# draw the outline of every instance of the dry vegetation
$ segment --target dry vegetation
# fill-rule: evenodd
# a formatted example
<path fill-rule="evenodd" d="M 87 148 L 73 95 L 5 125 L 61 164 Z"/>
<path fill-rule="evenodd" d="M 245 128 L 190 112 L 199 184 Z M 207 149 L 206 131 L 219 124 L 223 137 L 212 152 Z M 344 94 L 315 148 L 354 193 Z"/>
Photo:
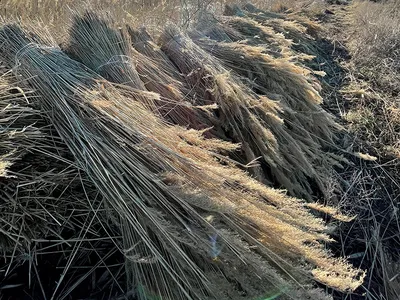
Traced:
<path fill-rule="evenodd" d="M 395 245 L 396 221 L 394 190 L 376 192 L 376 187 L 389 178 L 390 188 L 395 185 L 393 169 L 382 168 L 380 158 L 395 154 L 397 128 L 389 138 L 382 133 L 372 141 L 369 127 L 392 126 L 396 113 L 394 102 L 396 87 L 398 49 L 381 46 L 382 41 L 398 40 L 389 34 L 389 26 L 376 29 L 388 36 L 373 39 L 367 53 L 357 39 L 347 41 L 353 56 L 351 68 L 354 80 L 343 92 L 352 101 L 346 116 L 357 139 L 354 148 L 342 148 L 343 128 L 336 117 L 323 108 L 323 100 L 334 63 L 327 55 L 323 27 L 309 16 L 320 16 L 327 4 L 323 1 L 254 1 L 255 5 L 224 6 L 230 1 L 91 1 L 91 7 L 78 1 L 29 1 L 7 0 L 0 3 L 0 11 L 4 18 L 0 25 L 0 236 L 0 290 L 8 300 L 27 294 L 36 299 L 244 299 L 333 299 L 321 286 L 328 288 L 344 299 L 361 294 L 369 299 L 396 299 L 397 266 L 394 251 L 387 251 L 388 245 Z M 349 242 L 341 240 L 344 252 L 336 256 L 328 248 L 337 239 L 356 240 L 361 234 L 365 242 L 363 260 L 351 266 L 346 257 L 359 255 L 358 249 L 345 250 Z M 375 197 L 385 198 L 391 219 L 377 217 Z M 385 107 L 382 119 L 375 116 L 377 108 L 361 102 L 379 97 Z M 360 3 L 354 7 L 355 25 L 363 21 L 363 15 L 371 4 Z M 382 61 L 378 72 L 392 71 L 388 77 L 370 75 L 374 65 Z M 383 179 L 374 173 L 374 167 L 392 174 Z M 394 2 L 375 5 L 384 13 L 388 5 L 399 8 Z M 368 60 L 368 52 L 382 55 L 380 60 Z M 369 92 L 359 92 L 361 82 L 368 82 Z M 363 154 L 373 148 L 378 158 Z M 345 213 L 327 203 L 343 206 Z M 378 147 L 380 141 L 389 147 Z M 369 115 L 369 122 L 360 114 Z"/>
<path fill-rule="evenodd" d="M 347 72 L 346 84 L 342 91 L 345 99 L 343 106 L 344 118 L 352 135 L 351 146 L 353 150 L 369 154 L 367 158 L 370 162 L 365 162 L 354 172 L 348 170 L 347 178 L 352 188 L 348 190 L 348 199 L 343 202 L 353 203 L 352 210 L 360 216 L 352 228 L 345 228 L 343 235 L 343 252 L 354 257 L 353 262 L 358 266 L 371 266 L 364 285 L 364 299 L 396 299 L 400 298 L 399 267 L 400 247 L 399 204 L 398 200 L 399 184 L 400 98 L 400 71 L 399 67 L 400 57 L 400 2 L 390 1 L 355 1 L 343 17 L 341 31 L 338 38 L 349 50 L 352 59 L 342 63 Z"/>
<path fill-rule="evenodd" d="M 352 25 L 353 31 L 349 32 L 348 45 L 352 55 L 352 64 L 348 67 L 352 74 L 349 95 L 353 94 L 353 108 L 347 116 L 348 120 L 353 123 L 355 132 L 360 135 L 364 135 L 362 138 L 376 155 L 399 157 L 400 153 L 399 135 L 400 115 L 399 97 L 400 91 L 400 3 L 396 1 L 370 2 L 363 1 L 354 4 Z"/>
<path fill-rule="evenodd" d="M 221 13 L 225 8 L 225 4 L 245 4 L 249 1 L 221 0 L 214 1 L 208 0 L 119 0 L 90 0 L 89 3 L 97 8 L 118 16 L 120 20 L 124 19 L 128 21 L 132 24 L 145 25 L 151 28 L 155 28 L 168 22 L 176 24 L 179 23 L 185 26 L 194 21 L 204 12 Z M 70 7 L 77 8 L 81 8 L 85 7 L 84 1 L 78 0 L 2 0 L 0 4 L 0 13 L 4 16 L 16 16 L 24 19 L 35 18 L 39 18 L 46 22 L 59 22 L 68 19 L 68 12 Z M 283 11 L 287 9 L 299 10 L 305 8 L 315 11 L 324 7 L 324 0 L 301 0 L 297 1 L 289 0 L 259 0 L 251 2 L 261 9 L 277 11 Z M 57 25 L 59 31 L 65 29 Z"/>

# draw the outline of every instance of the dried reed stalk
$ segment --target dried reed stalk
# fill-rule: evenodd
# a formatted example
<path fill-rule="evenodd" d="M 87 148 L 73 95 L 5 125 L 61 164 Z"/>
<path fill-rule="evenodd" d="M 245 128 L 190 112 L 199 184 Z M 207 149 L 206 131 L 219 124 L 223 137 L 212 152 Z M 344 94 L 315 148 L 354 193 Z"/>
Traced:
<path fill-rule="evenodd" d="M 280 18 L 272 17 L 269 12 L 261 11 L 254 12 L 251 8 L 248 7 L 243 10 L 237 7 L 235 10 L 226 10 L 224 15 L 239 17 L 243 19 L 250 19 L 256 21 L 265 28 L 273 29 L 274 32 L 282 34 L 288 40 L 292 41 L 292 48 L 298 52 L 304 53 L 308 55 L 317 56 L 323 52 L 316 42 L 314 36 L 318 38 L 318 33 L 323 29 L 314 22 L 301 18 L 295 17 L 295 15 L 281 16 Z"/>

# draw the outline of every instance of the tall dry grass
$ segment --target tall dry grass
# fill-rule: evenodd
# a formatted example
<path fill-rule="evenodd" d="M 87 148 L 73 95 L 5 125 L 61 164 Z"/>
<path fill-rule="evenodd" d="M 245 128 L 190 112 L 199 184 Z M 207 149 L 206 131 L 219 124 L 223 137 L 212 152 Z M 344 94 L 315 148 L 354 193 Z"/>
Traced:
<path fill-rule="evenodd" d="M 350 26 L 347 31 L 347 42 L 352 58 L 351 63 L 348 68 L 351 73 L 350 80 L 350 87 L 347 92 L 349 98 L 353 99 L 352 109 L 347 116 L 352 125 L 352 129 L 362 136 L 366 146 L 371 148 L 371 151 L 380 156 L 391 156 L 400 157 L 400 137 L 399 133 L 400 117 L 400 2 L 392 0 L 378 2 L 366 1 L 358 1 L 354 3 L 349 22 Z"/>
<path fill-rule="evenodd" d="M 363 73 L 367 75 L 378 84 L 384 84 L 390 89 L 395 89 L 398 93 L 400 89 L 400 12 L 400 2 L 395 0 L 389 0 L 380 2 L 364 1 L 358 1 L 354 4 L 353 15 L 354 32 L 349 38 L 349 46 L 353 56 L 353 60 Z"/>
<path fill-rule="evenodd" d="M 351 59 L 345 65 L 348 72 L 348 85 L 344 90 L 347 112 L 345 117 L 349 124 L 348 128 L 355 138 L 357 148 L 376 156 L 375 162 L 361 163 L 359 170 L 352 171 L 347 179 L 354 188 L 348 190 L 346 200 L 359 215 L 354 227 L 344 233 L 344 244 L 347 245 L 349 240 L 354 241 L 350 248 L 357 249 L 353 256 L 361 255 L 358 264 L 370 266 L 370 271 L 364 285 L 365 294 L 362 299 L 400 299 L 400 285 L 398 279 L 398 269 L 400 253 L 399 205 L 398 196 L 399 191 L 400 125 L 400 2 L 395 0 L 379 1 L 354 1 L 344 19 L 347 25 L 342 28 L 345 35 L 344 41 L 351 55 Z M 347 246 L 343 246 L 344 251 L 348 251 Z"/>
<path fill-rule="evenodd" d="M 218 0 L 216 1 L 206 0 L 120 0 L 116 1 L 112 0 L 90 0 L 85 2 L 78 0 L 2 0 L 0 3 L 0 14 L 3 16 L 16 16 L 24 19 L 33 18 L 39 18 L 47 23 L 58 21 L 56 27 L 62 28 L 60 21 L 68 17 L 68 8 L 77 8 L 88 5 L 111 13 L 118 16 L 120 20 L 123 19 L 128 20 L 133 23 L 144 25 L 162 25 L 168 21 L 175 24 L 188 25 L 200 15 L 203 11 L 210 11 L 216 13 L 221 13 L 224 9 L 226 4 L 244 4 L 250 2 L 258 7 L 262 9 L 277 11 L 281 11 L 289 9 L 297 10 L 304 9 L 319 10 L 326 5 L 324 0 L 258 0 L 254 1 L 236 0 Z"/>

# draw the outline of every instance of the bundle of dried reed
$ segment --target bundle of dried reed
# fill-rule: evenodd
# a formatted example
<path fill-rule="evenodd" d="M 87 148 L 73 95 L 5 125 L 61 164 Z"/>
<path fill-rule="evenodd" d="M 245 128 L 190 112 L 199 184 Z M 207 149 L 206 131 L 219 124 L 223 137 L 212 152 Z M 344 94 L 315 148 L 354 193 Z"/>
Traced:
<path fill-rule="evenodd" d="M 341 260 L 334 259 L 325 251 L 319 241 L 329 241 L 323 222 L 310 214 L 303 203 L 257 182 L 235 167 L 230 160 L 218 154 L 220 150 L 230 151 L 238 147 L 227 142 L 201 138 L 201 132 L 167 125 L 138 101 L 126 97 L 102 77 L 66 56 L 49 38 L 46 46 L 16 26 L 2 26 L 0 33 L 1 54 L 6 61 L 16 58 L 18 64 L 17 73 L 29 82 L 37 91 L 38 101 L 76 161 L 76 165 L 85 172 L 88 179 L 103 197 L 109 215 L 115 226 L 122 231 L 123 245 L 115 244 L 116 248 L 124 254 L 127 262 L 126 273 L 137 299 L 147 299 L 155 294 L 166 299 L 238 299 L 242 296 L 228 282 L 238 282 L 250 296 L 260 296 L 272 285 L 281 285 L 295 277 L 300 280 L 304 275 L 288 265 L 296 266 L 304 258 L 316 267 L 313 272 L 315 278 L 338 289 L 353 289 L 360 284 L 362 274 Z M 282 279 L 267 262 L 272 262 L 290 275 Z M 243 240 L 256 247 L 262 258 L 256 255 L 244 245 Z M 75 255 L 71 255 L 65 271 L 69 269 Z"/>

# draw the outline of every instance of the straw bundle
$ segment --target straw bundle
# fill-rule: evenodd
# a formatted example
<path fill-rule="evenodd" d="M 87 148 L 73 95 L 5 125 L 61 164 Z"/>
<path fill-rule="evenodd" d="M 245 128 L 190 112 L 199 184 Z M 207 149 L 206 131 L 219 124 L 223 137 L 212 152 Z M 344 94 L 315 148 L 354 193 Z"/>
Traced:
<path fill-rule="evenodd" d="M 265 53 L 262 47 L 256 47 L 238 43 L 225 43 L 217 42 L 204 38 L 194 40 L 201 48 L 219 59 L 228 68 L 233 70 L 241 76 L 248 79 L 256 92 L 260 93 L 273 98 L 278 97 L 285 111 L 289 112 L 295 120 L 291 120 L 292 125 L 300 129 L 299 135 L 325 146 L 333 142 L 334 132 L 341 128 L 334 120 L 333 116 L 328 113 L 320 107 L 322 100 L 320 93 L 321 88 L 313 75 L 313 71 L 294 64 L 287 59 L 281 58 L 275 58 Z"/>
<path fill-rule="evenodd" d="M 273 28 L 275 32 L 283 34 L 285 38 L 293 41 L 292 48 L 297 51 L 310 55 L 316 56 L 323 50 L 321 50 L 313 37 L 307 34 L 307 28 L 295 21 L 285 20 L 280 20 L 274 19 L 263 21 L 263 18 L 257 20 L 264 26 L 268 26 Z"/>
<path fill-rule="evenodd" d="M 267 11 L 262 11 L 264 10 L 259 9 L 255 6 L 250 3 L 247 3 L 243 5 L 242 9 L 245 11 L 256 14 L 262 14 L 266 17 L 280 19 L 285 19 L 285 15 L 279 13 Z M 225 12 L 228 13 L 229 13 L 229 5 L 227 5 L 226 8 Z"/>
<path fill-rule="evenodd" d="M 258 105 L 267 99 L 258 99 L 251 96 L 251 91 L 245 90 L 229 73 L 219 62 L 215 60 L 196 45 L 185 35 L 181 34 L 173 28 L 169 28 L 161 37 L 162 49 L 186 76 L 187 84 L 198 94 L 196 105 L 206 105 L 217 104 L 219 108 L 218 114 L 223 129 L 225 130 L 227 137 L 242 144 L 242 148 L 246 158 L 246 162 L 250 162 L 261 156 L 271 166 L 278 166 L 283 164 L 279 151 L 277 142 L 268 125 L 264 126 L 261 122 L 249 109 L 249 107 Z M 275 103 L 269 103 L 265 102 L 265 106 L 269 106 L 270 113 L 267 117 L 274 126 L 279 126 L 281 120 L 276 116 L 279 109 Z M 289 181 L 278 167 L 271 170 L 277 178 L 280 178 L 289 185 Z M 261 180 L 265 179 L 260 169 L 254 168 L 250 170 Z"/>
<path fill-rule="evenodd" d="M 97 72 L 110 81 L 126 85 L 139 90 L 146 90 L 136 70 L 134 65 L 130 62 L 131 46 L 123 30 L 118 31 L 111 28 L 106 20 L 101 18 L 96 14 L 91 11 L 86 11 L 83 16 L 75 14 L 73 17 L 72 25 L 70 29 L 70 48 L 71 53 L 93 70 Z"/>
<path fill-rule="evenodd" d="M 133 48 L 140 53 L 146 56 L 159 66 L 160 69 L 167 74 L 175 78 L 176 80 L 181 81 L 183 80 L 183 76 L 176 67 L 166 54 L 162 52 L 160 48 L 154 41 L 150 35 L 145 28 L 136 29 L 130 26 L 126 26 L 131 39 Z"/>
<path fill-rule="evenodd" d="M 246 43 L 250 45 L 262 45 L 266 50 L 272 54 L 277 57 L 289 57 L 293 56 L 293 52 L 291 49 L 293 43 L 292 40 L 288 39 L 281 33 L 277 32 L 271 27 L 262 25 L 259 23 L 249 18 L 245 18 L 234 16 L 219 16 L 219 21 L 224 28 L 232 28 L 240 32 L 246 39 Z"/>
<path fill-rule="evenodd" d="M 307 62 L 315 58 L 316 56 L 297 51 L 297 45 L 290 39 L 285 37 L 283 33 L 266 24 L 262 24 L 250 18 L 234 16 L 218 16 L 218 22 L 214 22 L 214 27 L 217 26 L 222 27 L 226 32 L 233 29 L 238 31 L 243 36 L 242 40 L 231 40 L 234 42 L 238 42 L 249 45 L 263 47 L 263 52 L 264 52 L 277 58 L 284 58 L 297 63 L 303 66 L 303 62 Z M 200 26 L 200 30 L 202 34 L 215 40 L 215 37 L 208 35 L 208 31 L 204 31 Z"/>
<path fill-rule="evenodd" d="M 316 182 L 322 191 L 324 191 L 325 170 L 317 170 L 313 165 L 314 160 L 326 156 L 320 149 L 320 144 L 314 141 L 314 137 L 310 137 L 313 131 L 319 134 L 318 127 L 306 132 L 303 125 L 293 119 L 294 113 L 289 113 L 293 120 L 285 118 L 295 124 L 285 124 L 281 116 L 284 116 L 285 110 L 302 111 L 309 101 L 314 115 L 316 111 L 325 116 L 316 105 L 321 99 L 317 91 L 303 79 L 302 75 L 296 74 L 289 74 L 293 84 L 300 88 L 298 91 L 294 90 L 295 98 L 292 97 L 288 105 L 271 100 L 266 97 L 259 97 L 243 84 L 221 64 L 221 62 L 195 44 L 189 37 L 170 27 L 162 37 L 163 49 L 187 77 L 188 81 L 199 94 L 203 93 L 201 99 L 216 102 L 220 108 L 220 119 L 232 139 L 236 142 L 240 142 L 245 147 L 245 153 L 252 153 L 246 158 L 250 161 L 251 157 L 262 157 L 268 174 L 272 175 L 268 179 L 287 189 L 290 193 L 311 199 L 310 178 Z M 274 77 L 263 76 L 264 68 L 258 73 L 254 75 L 265 79 L 266 84 L 281 92 L 282 79 L 278 77 L 283 70 L 269 70 Z M 248 65 L 236 63 L 234 69 L 240 69 L 243 73 L 252 72 L 252 67 L 263 68 L 259 65 L 259 60 L 254 62 L 247 60 Z M 241 54 L 227 51 L 228 58 L 232 57 L 239 58 Z M 309 123 L 313 120 L 304 113 L 303 117 Z M 214 54 L 213 45 L 208 50 Z M 216 42 L 216 51 L 221 48 Z M 335 123 L 326 117 L 330 124 Z M 301 101 L 307 101 L 303 105 Z M 300 96 L 304 97 L 297 100 Z M 303 86 L 299 85 L 299 81 Z M 325 126 L 321 124 L 317 126 Z"/>
<path fill-rule="evenodd" d="M 207 120 L 201 116 L 202 110 L 194 108 L 189 101 L 185 101 L 182 84 L 172 74 L 171 69 L 162 69 L 163 65 L 153 61 L 132 48 L 130 39 L 126 32 L 117 28 L 112 19 L 107 15 L 100 16 L 92 11 L 87 11 L 82 15 L 75 13 L 70 31 L 70 41 L 69 52 L 74 57 L 110 81 L 116 83 L 127 86 L 140 91 L 150 91 L 158 94 L 151 97 L 141 97 L 139 91 L 134 94 L 154 112 L 158 114 L 169 122 L 197 129 L 203 129 L 213 126 L 209 124 L 201 124 Z"/>
<path fill-rule="evenodd" d="M 203 15 L 198 21 L 196 25 L 196 29 L 201 32 L 206 36 L 214 40 L 227 42 L 238 41 L 242 41 L 246 39 L 246 36 L 241 33 L 237 30 L 230 26 L 226 26 L 221 22 L 213 16 L 207 15 Z"/>
<path fill-rule="evenodd" d="M 253 14 L 257 14 L 260 15 L 264 18 L 277 19 L 284 19 L 292 21 L 295 21 L 299 23 L 303 26 L 307 28 L 307 33 L 314 37 L 318 37 L 322 30 L 321 25 L 313 21 L 309 18 L 297 13 L 290 13 L 282 14 L 261 10 L 257 8 L 252 4 L 248 3 L 243 6 L 243 10 Z"/>
<path fill-rule="evenodd" d="M 330 82 L 332 75 L 334 78 L 333 71 L 334 67 L 330 58 L 326 55 L 326 51 L 316 46 L 318 43 L 324 45 L 327 43 L 322 40 L 313 40 L 309 37 L 309 43 L 298 45 L 291 40 L 286 38 L 283 34 L 275 31 L 275 29 L 268 25 L 263 25 L 247 17 L 227 16 L 218 18 L 218 22 L 214 22 L 211 28 L 224 28 L 225 31 L 233 28 L 241 32 L 246 40 L 225 40 L 225 42 L 237 42 L 245 45 L 256 46 L 260 49 L 251 52 L 261 52 L 268 55 L 272 58 L 280 58 L 280 61 L 290 62 L 303 70 L 306 76 L 311 73 L 318 76 L 323 83 Z M 217 41 L 222 42 L 217 37 L 209 34 L 210 29 L 205 30 L 200 27 L 197 27 L 201 34 L 196 36 L 192 35 L 196 40 L 205 36 Z M 300 47 L 306 46 L 305 53 Z M 311 77 L 311 81 L 315 83 L 315 79 Z M 304 32 L 299 35 L 306 35 Z M 326 73 L 328 76 L 324 77 Z M 318 38 L 318 34 L 315 36 Z"/>
<path fill-rule="evenodd" d="M 240 17 L 233 15 L 226 17 L 219 17 L 220 21 L 228 24 L 234 28 L 243 28 L 249 32 L 257 32 L 253 29 L 272 32 L 284 38 L 282 39 L 269 39 L 268 43 L 278 43 L 282 48 L 283 57 L 288 59 L 300 66 L 306 66 L 314 70 L 323 71 L 327 74 L 329 78 L 323 78 L 322 81 L 326 82 L 330 85 L 336 81 L 336 73 L 340 71 L 332 60 L 330 53 L 334 50 L 327 40 L 323 38 L 321 25 L 300 14 L 295 13 L 281 15 L 285 18 L 272 18 L 268 16 L 269 12 L 261 11 L 254 13 L 250 6 L 246 5 L 241 15 L 245 17 Z M 265 38 L 260 38 L 258 34 L 256 39 L 252 38 L 255 36 L 247 36 L 246 38 L 255 43 L 247 43 L 251 45 L 257 45 L 265 47 Z M 270 54 L 268 51 L 268 46 L 265 51 Z M 247 29 L 249 26 L 252 30 Z"/>
<path fill-rule="evenodd" d="M 116 250 L 114 245 L 120 238 L 108 239 L 104 237 L 108 234 L 117 238 L 120 234 L 103 221 L 109 218 L 104 210 L 102 198 L 76 166 L 67 147 L 61 140 L 43 112 L 36 107 L 37 98 L 26 86 L 26 82 L 17 80 L 8 74 L 0 77 L 0 150 L 2 161 L 6 162 L 7 170 L 0 175 L 0 222 L 1 226 L 0 245 L 2 256 L 0 263 L 0 286 L 5 297 L 22 298 L 28 294 L 41 299 L 49 299 L 54 289 L 59 289 L 59 300 L 71 295 L 71 286 L 81 283 L 91 286 L 90 281 L 99 285 L 107 292 L 114 293 L 114 281 L 109 278 L 117 278 L 123 258 Z M 92 264 L 109 264 L 109 254 L 113 252 L 113 266 L 109 267 L 110 273 L 100 278 L 102 271 L 83 267 Z M 68 281 L 60 281 L 58 286 L 54 285 L 54 276 L 61 275 L 62 268 L 69 263 L 70 256 L 75 258 L 70 272 L 64 274 Z M 25 266 L 29 264 L 29 273 Z M 117 285 L 122 283 L 115 279 Z"/>
<path fill-rule="evenodd" d="M 289 132 L 290 137 L 285 137 L 285 141 L 290 141 L 290 148 L 285 149 L 281 146 L 281 152 L 285 153 L 298 147 L 311 166 L 321 165 L 321 168 L 308 169 L 305 173 L 314 179 L 323 193 L 327 190 L 326 184 L 331 176 L 326 170 L 330 170 L 335 165 L 340 167 L 340 158 L 321 149 L 334 145 L 336 134 L 341 127 L 337 124 L 332 116 L 320 107 L 322 99 L 319 93 L 320 87 L 312 79 L 311 72 L 284 59 L 275 58 L 263 52 L 263 48 L 236 43 L 222 43 L 203 38 L 194 40 L 201 48 L 220 59 L 227 68 L 234 70 L 252 86 L 253 90 L 279 102 L 282 108 L 279 113 L 279 117 L 283 119 L 286 125 L 285 130 Z M 284 146 L 283 140 L 277 137 L 278 142 Z M 298 164 L 297 168 L 302 167 Z"/>
<path fill-rule="evenodd" d="M 280 18 L 271 17 L 269 12 L 254 12 L 243 10 L 238 8 L 235 10 L 225 10 L 225 15 L 230 16 L 242 17 L 244 19 L 250 19 L 255 21 L 262 25 L 263 27 L 272 28 L 275 33 L 280 33 L 287 39 L 292 41 L 292 49 L 298 52 L 304 53 L 308 55 L 316 56 L 322 52 L 312 35 L 316 36 L 316 32 L 318 32 L 318 25 L 310 21 L 304 21 L 304 20 L 287 16 Z"/>
<path fill-rule="evenodd" d="M 6 60 L 16 57 L 18 64 L 18 74 L 27 79 L 41 96 L 38 100 L 62 139 L 66 143 L 77 163 L 104 198 L 115 226 L 122 229 L 123 245 L 116 245 L 125 256 L 127 277 L 137 299 L 147 299 L 154 294 L 167 299 L 240 299 L 242 295 L 233 289 L 229 281 L 237 282 L 250 297 L 262 295 L 271 285 L 280 286 L 285 282 L 269 265 L 265 258 L 299 279 L 303 275 L 292 269 L 288 270 L 285 259 L 296 265 L 297 259 L 303 257 L 316 267 L 313 274 L 316 279 L 340 289 L 352 289 L 360 284 L 360 271 L 351 269 L 344 261 L 332 259 L 318 241 L 329 241 L 323 223 L 308 212 L 301 201 L 286 196 L 257 182 L 233 166 L 229 160 L 217 154 L 219 149 L 232 150 L 237 146 L 217 140 L 204 140 L 199 132 L 167 125 L 139 102 L 126 97 L 101 77 L 65 55 L 54 43 L 44 46 L 31 39 L 16 26 L 4 26 L 0 32 L 1 53 Z M 256 256 L 238 237 L 256 247 L 263 258 Z"/>
<path fill-rule="evenodd" d="M 203 133 L 208 137 L 216 137 L 226 139 L 224 134 L 217 119 L 213 117 L 214 105 L 196 105 L 198 95 L 186 83 L 184 77 L 168 57 L 153 40 L 145 28 L 135 29 L 130 26 L 127 26 L 128 31 L 131 38 L 134 49 L 133 56 L 137 63 L 137 67 L 147 88 L 151 91 L 158 93 L 167 100 L 178 103 L 183 103 L 188 102 L 192 105 L 194 118 L 192 118 L 190 123 L 184 124 L 174 121 L 175 124 L 184 125 L 189 125 L 190 128 L 199 129 L 209 128 Z M 177 111 L 178 116 L 185 113 Z"/>

